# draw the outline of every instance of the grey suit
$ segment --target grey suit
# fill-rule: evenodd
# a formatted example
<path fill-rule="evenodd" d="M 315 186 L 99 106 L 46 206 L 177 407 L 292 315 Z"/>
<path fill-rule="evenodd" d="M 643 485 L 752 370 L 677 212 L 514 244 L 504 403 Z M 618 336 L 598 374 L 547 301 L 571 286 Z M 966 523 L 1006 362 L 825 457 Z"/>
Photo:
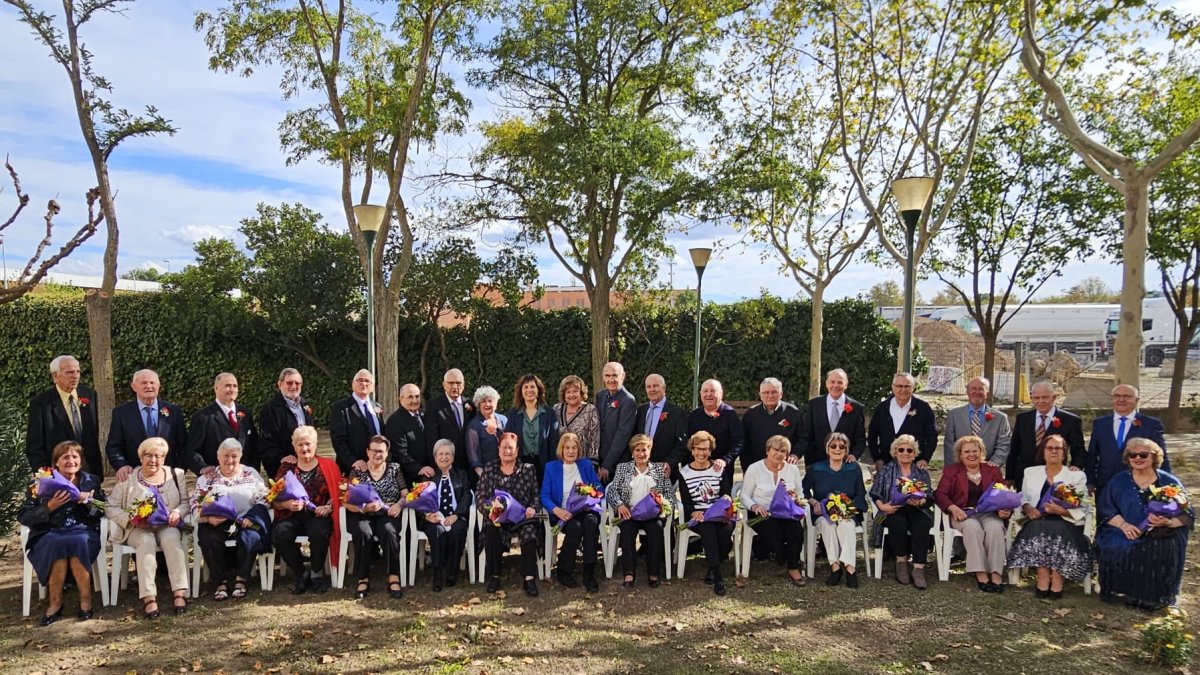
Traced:
<path fill-rule="evenodd" d="M 1009 452 L 1011 431 L 1008 416 L 1001 411 L 985 405 L 983 415 L 991 414 L 992 420 L 983 419 L 980 435 L 984 442 L 986 450 L 986 460 L 998 466 L 1005 466 Z M 969 416 L 969 404 L 948 411 L 944 436 L 944 463 L 948 465 L 955 462 L 953 448 L 957 439 L 971 434 L 971 424 Z"/>

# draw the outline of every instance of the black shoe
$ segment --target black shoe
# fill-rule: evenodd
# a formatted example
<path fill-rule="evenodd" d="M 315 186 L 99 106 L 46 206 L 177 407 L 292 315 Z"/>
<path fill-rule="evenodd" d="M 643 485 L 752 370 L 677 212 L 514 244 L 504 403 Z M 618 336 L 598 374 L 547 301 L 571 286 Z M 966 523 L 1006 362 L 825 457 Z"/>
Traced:
<path fill-rule="evenodd" d="M 312 591 L 317 594 L 325 594 L 331 587 L 329 580 L 322 576 L 311 579 L 309 585 Z"/>
<path fill-rule="evenodd" d="M 497 592 L 500 588 L 500 579 L 497 575 L 489 578 L 486 587 L 486 592 L 491 593 Z"/>
<path fill-rule="evenodd" d="M 172 601 L 173 607 L 173 613 L 176 615 L 181 615 L 187 612 L 188 606 L 186 596 L 174 596 Z M 182 600 L 183 604 L 178 603 Z"/>
<path fill-rule="evenodd" d="M 63 609 L 61 606 L 59 610 L 52 614 L 48 614 L 43 616 L 39 623 L 40 627 L 47 627 L 60 620 L 63 615 Z"/>
<path fill-rule="evenodd" d="M 623 580 L 622 585 L 623 588 L 633 588 L 635 583 L 635 577 L 631 577 L 631 578 Z"/>
<path fill-rule="evenodd" d="M 80 621 L 86 621 L 91 619 L 94 617 L 94 613 L 93 609 L 89 609 L 85 610 L 81 608 L 77 614 L 77 619 Z"/>
<path fill-rule="evenodd" d="M 441 575 L 435 574 L 432 583 L 432 588 L 433 592 L 437 593 L 442 591 L 444 586 L 444 582 Z"/>
<path fill-rule="evenodd" d="M 599 589 L 598 583 L 593 574 L 585 574 L 582 581 L 584 589 L 588 593 L 597 593 Z"/>
<path fill-rule="evenodd" d="M 1051 591 L 1047 589 L 1046 590 L 1040 589 L 1035 588 L 1035 598 L 1040 599 L 1047 599 L 1051 597 Z"/>
<path fill-rule="evenodd" d="M 290 592 L 294 595 L 303 595 L 310 587 L 310 581 L 307 573 L 298 574 Z"/>
<path fill-rule="evenodd" d="M 535 579 L 529 579 L 524 581 L 524 591 L 527 596 L 532 597 L 537 597 L 539 593 Z"/>
<path fill-rule="evenodd" d="M 1061 590 L 1059 591 L 1047 591 L 1047 597 L 1051 600 L 1060 600 L 1063 596 L 1063 591 Z"/>
<path fill-rule="evenodd" d="M 648 584 L 650 588 L 656 588 L 660 587 L 661 583 L 661 579 L 649 579 Z"/>
<path fill-rule="evenodd" d="M 843 572 L 842 567 L 832 571 L 824 583 L 828 586 L 836 586 L 841 583 Z"/>
<path fill-rule="evenodd" d="M 714 577 L 712 569 L 709 569 L 704 578 L 704 583 L 707 585 L 714 585 Z"/>
<path fill-rule="evenodd" d="M 999 594 L 1003 593 L 1005 589 L 1005 583 L 991 583 L 993 589 L 992 592 Z"/>
<path fill-rule="evenodd" d="M 398 581 L 393 581 L 388 584 L 389 588 L 388 592 L 391 597 L 395 599 L 399 599 L 403 597 L 403 592 L 401 583 Z"/>
<path fill-rule="evenodd" d="M 564 588 L 576 588 L 580 585 L 578 583 L 570 572 L 558 574 L 558 581 Z"/>
<path fill-rule="evenodd" d="M 848 588 L 859 588 L 859 578 L 857 572 L 846 572 L 846 584 Z"/>
<path fill-rule="evenodd" d="M 446 574 L 444 582 L 445 587 L 454 587 L 457 582 L 457 576 L 455 572 L 451 572 Z"/>
<path fill-rule="evenodd" d="M 718 578 L 719 579 L 714 579 L 712 586 L 715 594 L 719 596 L 724 596 L 726 593 L 726 589 L 723 580 Z"/>
<path fill-rule="evenodd" d="M 363 580 L 359 580 L 356 590 L 354 594 L 355 599 L 363 599 L 369 594 L 370 590 L 369 581 Z"/>
<path fill-rule="evenodd" d="M 144 603 L 143 614 L 146 619 L 152 620 L 160 618 L 161 613 L 157 606 L 156 600 L 152 600 Z M 157 608 L 155 610 L 151 611 L 147 609 L 150 604 L 154 604 Z"/>
<path fill-rule="evenodd" d="M 980 591 L 987 593 L 993 592 L 993 587 L 990 581 L 985 582 L 977 581 L 977 586 Z"/>

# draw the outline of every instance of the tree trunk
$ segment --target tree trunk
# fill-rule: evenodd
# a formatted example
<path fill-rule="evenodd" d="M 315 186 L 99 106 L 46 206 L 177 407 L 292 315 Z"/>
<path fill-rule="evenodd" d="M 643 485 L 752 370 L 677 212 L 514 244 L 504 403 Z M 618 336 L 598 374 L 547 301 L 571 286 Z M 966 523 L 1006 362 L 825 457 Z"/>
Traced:
<path fill-rule="evenodd" d="M 111 419 L 111 412 L 115 402 L 114 371 L 111 344 L 111 312 L 112 296 L 101 289 L 89 289 L 85 295 L 85 307 L 88 327 L 93 386 L 97 393 L 98 400 L 97 407 L 100 447 L 104 448 Z M 105 466 L 92 468 L 103 473 L 111 472 L 107 457 L 101 452 Z"/>
<path fill-rule="evenodd" d="M 399 377 L 398 368 L 398 349 L 399 311 L 397 305 L 389 301 L 389 293 L 376 293 L 375 321 L 376 325 L 376 398 L 384 410 L 385 418 L 396 409 L 398 402 Z"/>
<path fill-rule="evenodd" d="M 611 309 L 610 304 L 609 281 L 602 273 L 597 275 L 597 280 L 591 300 L 592 310 L 591 314 L 592 322 L 591 339 L 592 391 L 598 391 L 604 387 L 603 380 L 603 367 L 609 360 L 609 334 Z"/>
<path fill-rule="evenodd" d="M 1176 345 L 1176 357 L 1174 362 L 1167 409 L 1163 417 L 1164 428 L 1167 433 L 1176 433 L 1178 425 L 1182 400 L 1182 390 L 1188 362 L 1187 357 L 1192 336 L 1190 331 L 1181 330 Z"/>
<path fill-rule="evenodd" d="M 820 281 L 816 281 L 811 290 L 811 325 L 809 359 L 808 395 L 810 399 L 819 396 L 821 392 L 822 357 L 823 337 L 823 299 L 825 284 Z"/>
<path fill-rule="evenodd" d="M 990 383 L 994 382 L 995 366 L 995 355 L 996 345 L 998 338 L 998 331 L 990 330 L 981 326 L 980 331 L 984 350 L 983 375 Z M 989 387 L 988 404 L 992 404 L 993 396 L 992 387 Z"/>
<path fill-rule="evenodd" d="M 1122 245 L 1123 279 L 1119 327 L 1114 347 L 1116 363 L 1115 373 L 1117 383 L 1139 386 L 1142 338 L 1142 304 L 1146 293 L 1144 275 L 1148 241 L 1148 180 L 1140 175 L 1124 175 L 1125 193 L 1124 239 Z"/>

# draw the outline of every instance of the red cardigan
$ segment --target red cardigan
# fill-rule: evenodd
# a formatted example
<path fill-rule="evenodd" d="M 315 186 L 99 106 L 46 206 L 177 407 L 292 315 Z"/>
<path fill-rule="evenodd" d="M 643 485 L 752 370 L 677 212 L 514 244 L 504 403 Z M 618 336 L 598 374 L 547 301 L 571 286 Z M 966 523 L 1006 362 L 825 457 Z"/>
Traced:
<path fill-rule="evenodd" d="M 962 463 L 954 463 L 945 467 L 941 478 L 936 488 L 934 497 L 937 506 L 946 513 L 951 505 L 966 509 L 969 483 L 966 470 Z M 999 468 L 982 462 L 980 469 L 982 476 L 981 487 L 985 490 L 994 483 L 1003 482 L 1003 477 Z"/>

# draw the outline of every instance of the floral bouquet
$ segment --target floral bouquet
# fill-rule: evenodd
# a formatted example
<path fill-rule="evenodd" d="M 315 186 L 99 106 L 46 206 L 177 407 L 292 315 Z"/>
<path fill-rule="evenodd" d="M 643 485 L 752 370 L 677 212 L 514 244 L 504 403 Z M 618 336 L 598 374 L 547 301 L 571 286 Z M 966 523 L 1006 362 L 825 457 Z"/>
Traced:
<path fill-rule="evenodd" d="M 986 489 L 980 497 L 975 508 L 975 513 L 985 513 L 1003 511 L 1011 511 L 1017 509 L 1021 503 L 1021 494 L 1003 483 L 997 482 Z"/>
<path fill-rule="evenodd" d="M 273 504 L 277 501 L 299 500 L 304 503 L 306 509 L 312 510 L 317 507 L 312 503 L 307 491 L 295 474 L 289 471 L 281 479 L 273 481 L 266 497 L 268 503 Z"/>
<path fill-rule="evenodd" d="M 731 497 L 727 496 L 722 496 L 703 512 L 703 520 L 699 521 L 692 519 L 678 529 L 693 528 L 701 522 L 726 523 L 731 523 L 737 521 L 737 512 L 736 507 Z"/>
<path fill-rule="evenodd" d="M 422 513 L 431 513 L 439 510 L 439 502 L 438 493 L 433 482 L 429 481 L 416 483 L 408 493 L 402 503 L 405 508 L 410 508 Z"/>
<path fill-rule="evenodd" d="M 1037 506 L 1038 510 L 1044 512 L 1047 504 L 1053 503 L 1065 509 L 1077 509 L 1081 508 L 1085 494 L 1078 491 L 1070 485 L 1062 482 L 1055 482 L 1051 487 L 1042 497 Z"/>
<path fill-rule="evenodd" d="M 147 486 L 147 495 L 134 501 L 131 505 L 129 512 L 130 518 L 130 525 L 134 527 L 151 528 L 167 525 L 169 521 L 169 514 L 161 495 L 155 487 Z"/>
<path fill-rule="evenodd" d="M 652 490 L 649 494 L 632 507 L 630 509 L 630 520 L 638 521 L 669 517 L 672 512 L 671 504 L 667 501 L 657 492 Z"/>
<path fill-rule="evenodd" d="M 1188 508 L 1188 500 L 1186 492 L 1178 483 L 1164 486 L 1150 486 L 1149 500 L 1146 506 L 1147 516 L 1154 515 L 1166 518 L 1172 518 L 1178 516 Z M 1149 517 L 1137 527 L 1144 532 L 1150 528 Z"/>
<path fill-rule="evenodd" d="M 848 495 L 844 493 L 830 493 L 825 499 L 818 502 L 818 516 L 826 518 L 828 522 L 835 523 L 854 518 L 859 512 Z"/>
<path fill-rule="evenodd" d="M 221 519 L 230 521 L 235 520 L 237 515 L 236 508 L 230 495 L 214 495 L 210 493 L 203 496 L 199 503 L 201 517 L 216 517 Z"/>
<path fill-rule="evenodd" d="M 592 485 L 580 482 L 574 486 L 568 495 L 563 509 L 574 515 L 587 511 L 599 512 L 602 508 L 600 505 L 604 498 L 604 492 Z"/>
<path fill-rule="evenodd" d="M 776 489 L 768 509 L 770 518 L 797 520 L 804 518 L 805 510 L 803 501 L 794 490 L 788 488 L 785 482 L 781 481 L 777 484 Z"/>
<path fill-rule="evenodd" d="M 361 509 L 370 504 L 378 502 L 383 505 L 383 501 L 374 486 L 368 483 L 361 483 L 356 480 L 352 480 L 346 490 L 346 503 L 353 505 Z"/>
<path fill-rule="evenodd" d="M 64 490 L 69 492 L 73 501 L 77 501 L 80 496 L 80 489 L 57 470 L 45 467 L 35 473 L 33 483 L 31 487 L 31 493 L 35 498 L 48 501 L 58 492 Z"/>
<path fill-rule="evenodd" d="M 928 486 L 922 481 L 910 478 L 900 477 L 897 482 L 896 488 L 894 487 L 889 501 L 891 505 L 900 506 L 904 505 L 910 500 L 914 499 L 919 500 L 927 498 L 927 492 Z"/>
<path fill-rule="evenodd" d="M 489 519 L 494 526 L 499 527 L 505 524 L 514 524 L 526 520 L 525 512 L 527 508 L 522 505 L 508 492 L 501 490 L 495 490 L 493 500 L 488 513 Z"/>

